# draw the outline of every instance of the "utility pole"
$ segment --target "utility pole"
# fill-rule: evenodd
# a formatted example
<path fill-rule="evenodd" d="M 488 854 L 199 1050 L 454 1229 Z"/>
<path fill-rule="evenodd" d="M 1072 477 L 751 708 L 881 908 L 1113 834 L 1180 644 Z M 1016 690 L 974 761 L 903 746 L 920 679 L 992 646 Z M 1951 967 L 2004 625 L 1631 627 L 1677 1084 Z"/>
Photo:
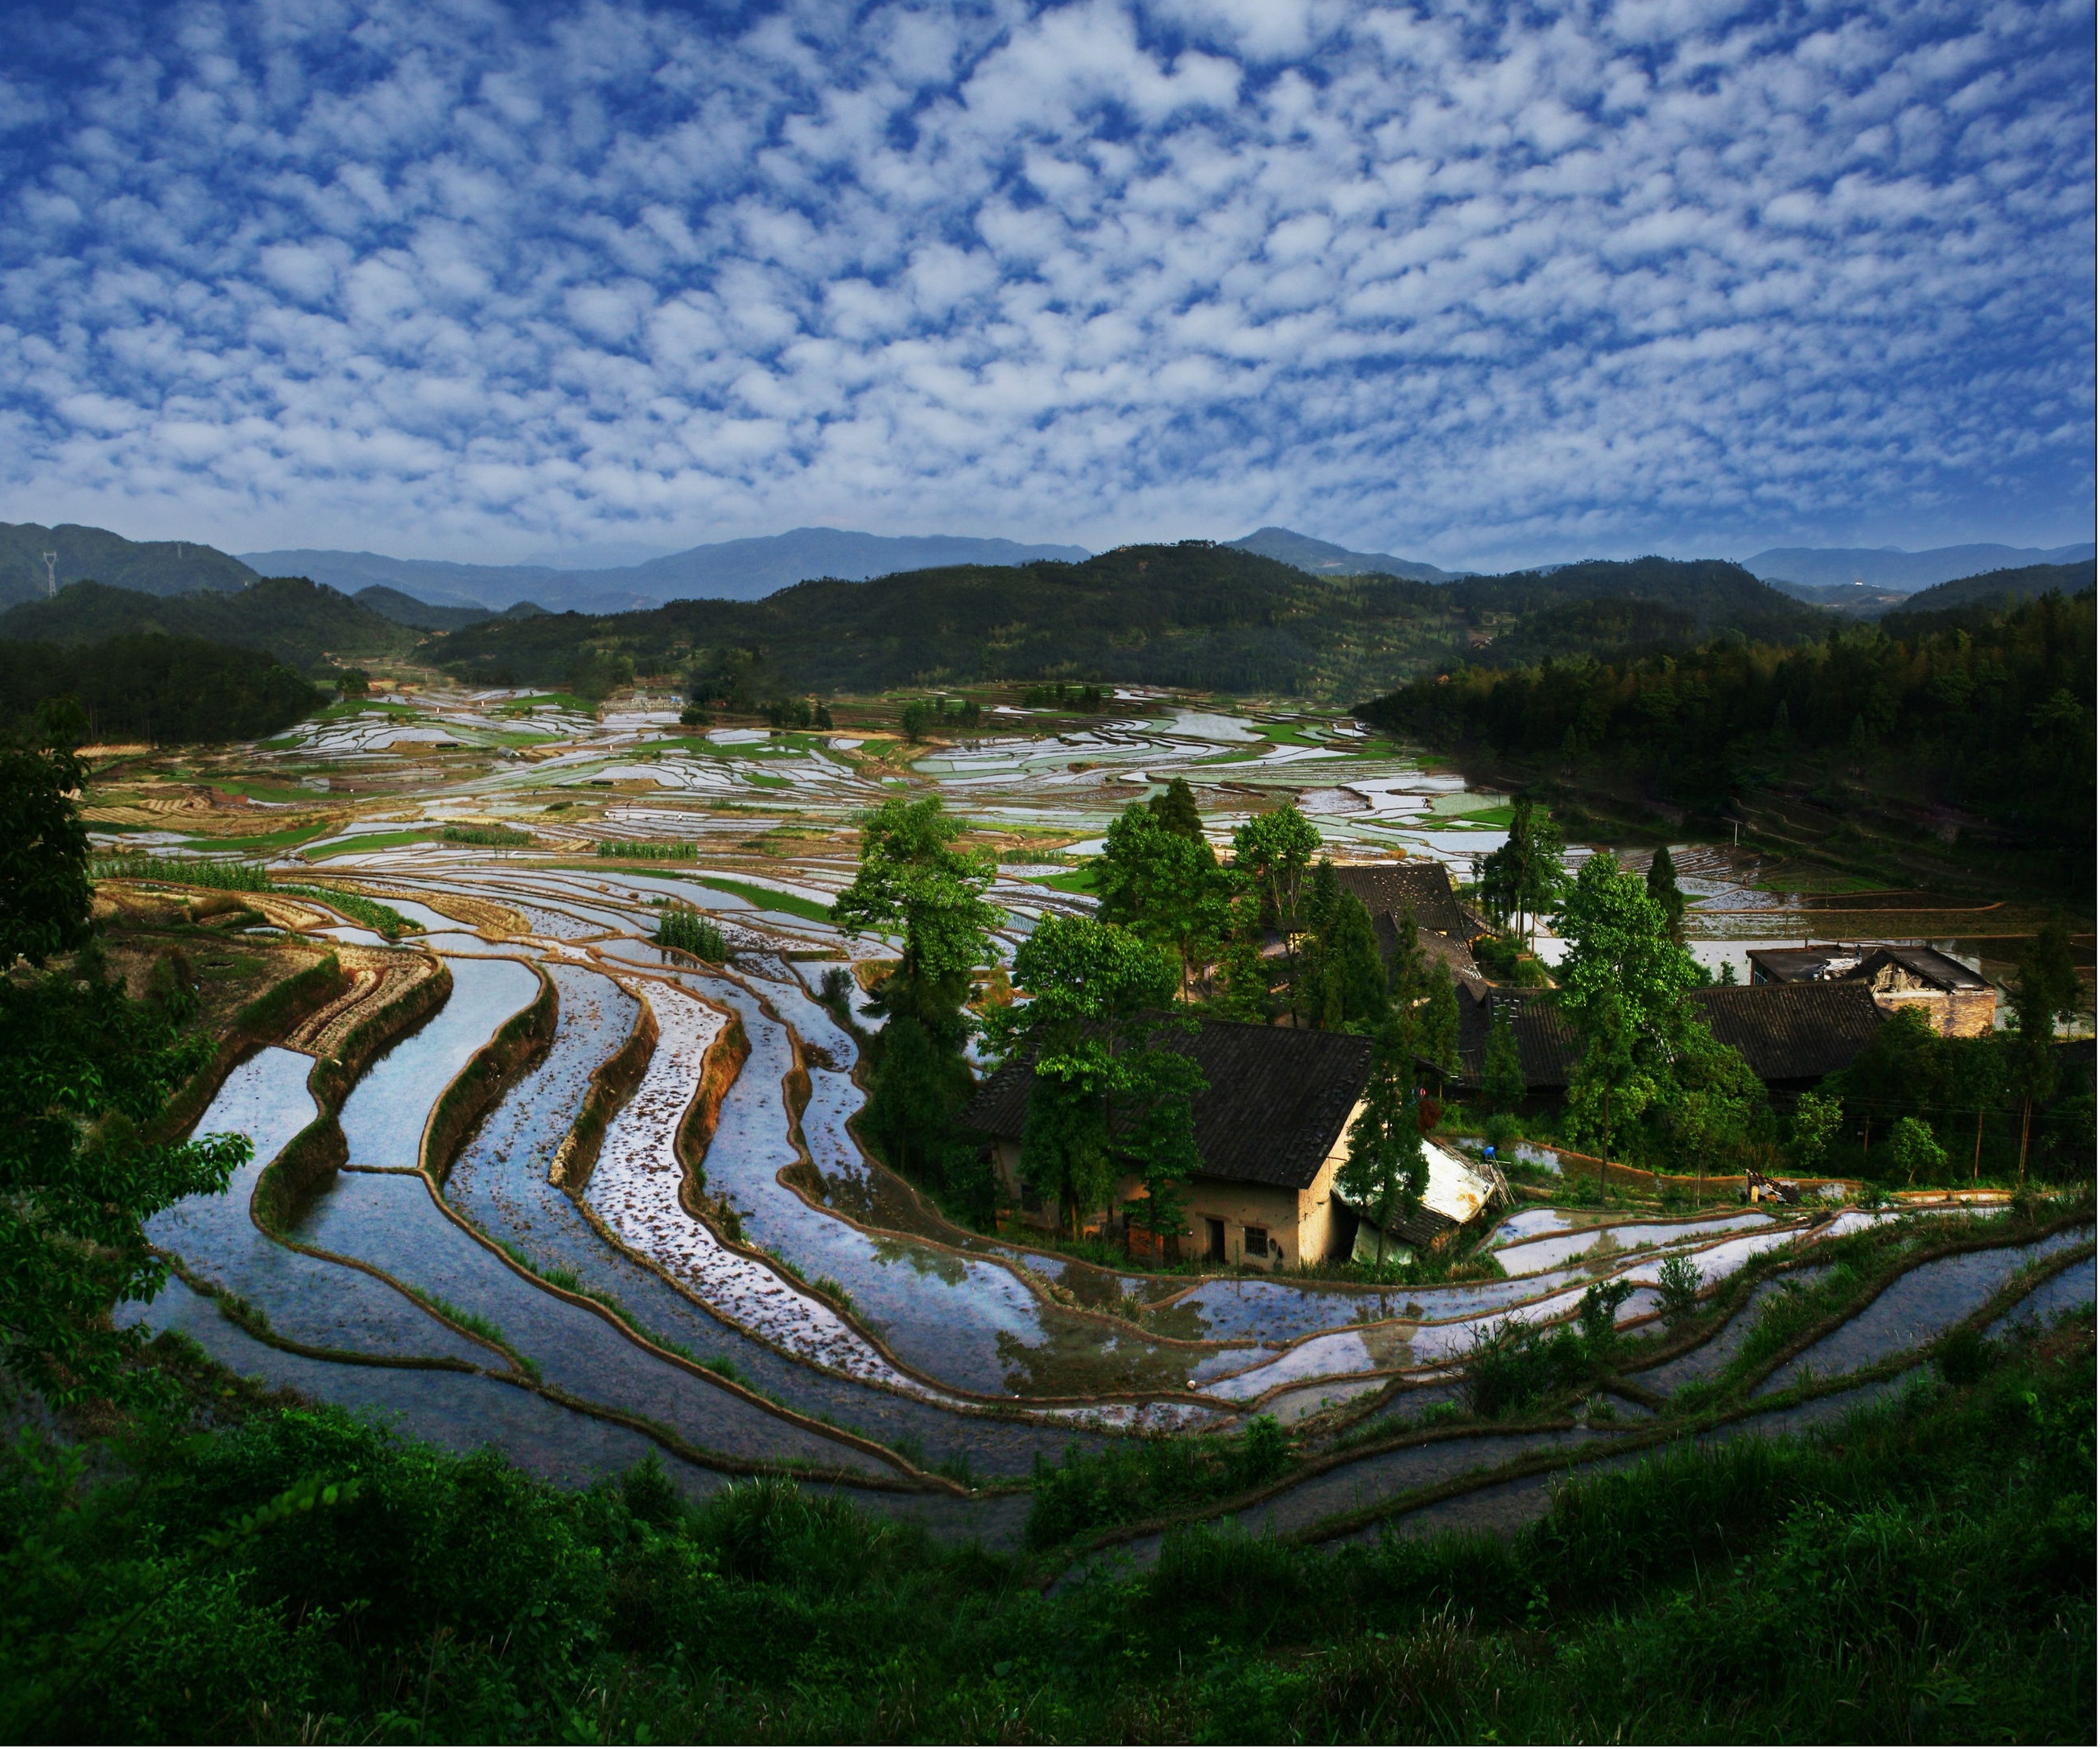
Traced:
<path fill-rule="evenodd" d="M 46 552 L 42 555 L 46 564 L 47 574 L 47 600 L 55 597 L 55 562 L 59 555 L 55 552 Z"/>

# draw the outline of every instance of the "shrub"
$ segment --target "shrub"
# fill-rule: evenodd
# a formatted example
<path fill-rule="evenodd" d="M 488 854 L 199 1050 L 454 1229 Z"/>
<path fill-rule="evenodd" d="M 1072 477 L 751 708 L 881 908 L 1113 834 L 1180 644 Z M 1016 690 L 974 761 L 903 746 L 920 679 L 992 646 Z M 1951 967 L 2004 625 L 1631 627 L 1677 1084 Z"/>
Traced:
<path fill-rule="evenodd" d="M 1683 1255 L 1673 1255 L 1664 1261 L 1657 1275 L 1663 1315 L 1670 1323 L 1679 1323 L 1696 1313 L 1702 1279 L 1696 1265 Z"/>
<path fill-rule="evenodd" d="M 655 937 L 659 945 L 685 951 L 709 963 L 721 964 L 728 958 L 728 949 L 720 928 L 712 920 L 695 911 L 678 908 L 666 910 L 659 919 Z"/>

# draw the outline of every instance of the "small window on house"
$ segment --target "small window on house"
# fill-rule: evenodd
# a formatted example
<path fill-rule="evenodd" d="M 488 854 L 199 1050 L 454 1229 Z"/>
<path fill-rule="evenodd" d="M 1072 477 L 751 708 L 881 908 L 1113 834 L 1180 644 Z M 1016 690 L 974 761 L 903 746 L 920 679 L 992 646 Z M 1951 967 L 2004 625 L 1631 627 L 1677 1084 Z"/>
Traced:
<path fill-rule="evenodd" d="M 1043 1205 L 1041 1198 L 1035 1191 L 1024 1183 L 1021 1187 L 1021 1202 L 1024 1211 L 1032 1214 L 1040 1212 Z"/>
<path fill-rule="evenodd" d="M 1249 1227 L 1244 1229 L 1244 1253 L 1249 1257 L 1265 1257 L 1268 1254 L 1269 1246 L 1268 1236 L 1265 1228 Z"/>

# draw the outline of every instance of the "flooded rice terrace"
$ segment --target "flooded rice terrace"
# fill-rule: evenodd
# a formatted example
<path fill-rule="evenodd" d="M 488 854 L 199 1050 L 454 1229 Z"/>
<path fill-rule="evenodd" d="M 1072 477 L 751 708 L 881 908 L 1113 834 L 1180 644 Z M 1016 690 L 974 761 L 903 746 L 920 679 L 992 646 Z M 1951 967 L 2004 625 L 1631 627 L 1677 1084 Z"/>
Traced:
<path fill-rule="evenodd" d="M 1282 799 L 1296 802 L 1339 860 L 1429 857 L 1458 871 L 1502 841 L 1507 800 L 1422 763 L 1342 718 L 1200 709 L 1133 691 L 1085 721 L 998 706 L 969 738 L 926 751 L 880 733 L 683 729 L 669 707 L 605 711 L 500 691 L 399 693 L 223 760 L 214 782 L 312 801 L 246 803 L 307 826 L 271 838 L 273 879 L 334 885 L 392 908 L 413 927 L 396 952 L 438 955 L 452 972 L 447 1000 L 364 1068 L 334 1114 L 341 1167 L 307 1184 L 281 1231 L 266 1234 L 250 1208 L 269 1163 L 323 1113 L 312 1056 L 271 1046 L 236 1067 L 197 1127 L 252 1136 L 256 1156 L 223 1197 L 192 1199 L 152 1223 L 184 1279 L 135 1318 L 188 1332 L 229 1364 L 459 1447 L 492 1442 L 541 1474 L 575 1480 L 659 1452 L 691 1493 L 754 1469 L 784 1469 L 962 1535 L 1012 1532 L 980 1484 L 1025 1477 L 1035 1460 L 1137 1434 L 1235 1428 L 1264 1409 L 1290 1421 L 1369 1394 L 1449 1397 L 1451 1368 L 1485 1325 L 1564 1317 L 1592 1281 L 1626 1280 L 1626 1321 L 1652 1315 L 1662 1262 L 1688 1258 L 1705 1282 L 1820 1231 L 1816 1215 L 1727 1212 L 1679 1221 L 1532 1207 L 1507 1218 L 1490 1240 L 1503 1279 L 1385 1291 L 1317 1280 L 1127 1274 L 953 1224 L 862 1152 L 849 1125 L 862 1103 L 854 1038 L 823 1000 L 826 971 L 893 954 L 893 941 L 847 939 L 827 920 L 830 899 L 853 874 L 857 817 L 889 795 L 935 794 L 999 848 L 1002 954 L 1048 915 L 1091 905 L 1072 874 L 1121 808 L 1177 776 L 1194 788 L 1213 842 Z M 1705 958 L 1829 932 L 1821 901 L 1778 889 L 1754 861 L 1705 849 L 1682 859 Z M 428 1149 L 448 1087 L 543 991 L 551 983 L 553 1016 L 448 1160 Z M 1271 1509 L 1270 1522 L 1298 1527 L 1380 1487 L 1423 1486 L 1471 1457 L 1455 1445 L 1361 1462 Z M 1922 1309 L 1900 1295 L 1846 1343 L 1833 1337 L 1802 1363 L 1816 1377 L 1877 1354 Z M 673 904 L 707 914 L 727 949 L 719 967 L 654 945 L 658 919 Z M 2005 1279 L 2015 1260 L 1941 1271 L 1977 1293 Z M 183 855 L 181 835 L 157 830 L 103 838 Z M 348 909 L 328 933 L 368 946 L 381 939 Z M 1887 914 L 1953 934 L 1961 920 L 1913 907 Z M 90 817 L 118 818 L 123 799 L 90 796 Z"/>

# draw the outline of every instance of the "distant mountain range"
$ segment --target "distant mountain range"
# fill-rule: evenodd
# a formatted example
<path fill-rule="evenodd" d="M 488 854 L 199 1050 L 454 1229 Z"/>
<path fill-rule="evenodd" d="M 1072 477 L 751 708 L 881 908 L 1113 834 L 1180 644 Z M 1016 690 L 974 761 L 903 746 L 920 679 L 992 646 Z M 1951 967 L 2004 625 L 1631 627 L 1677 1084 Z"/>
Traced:
<path fill-rule="evenodd" d="M 801 581 L 824 578 L 856 582 L 893 573 L 956 565 L 1011 566 L 1044 559 L 1078 562 L 1090 556 L 1084 548 L 942 535 L 893 537 L 822 527 L 805 527 L 780 535 L 697 546 L 637 564 L 562 571 L 544 566 L 479 566 L 320 549 L 285 549 L 243 555 L 244 562 L 265 575 L 301 575 L 354 595 L 375 584 L 404 591 L 432 606 L 501 610 L 527 601 L 547 610 L 607 614 L 650 607 L 681 598 L 754 601 Z"/>
<path fill-rule="evenodd" d="M 48 588 L 45 553 L 56 555 L 48 575 L 59 588 L 83 579 L 157 597 L 240 592 L 262 576 L 302 576 L 360 600 L 384 618 L 427 630 L 456 630 L 477 616 L 524 607 L 597 616 L 651 609 L 678 598 L 754 601 L 801 582 L 824 579 L 853 581 L 956 566 L 1011 567 L 1049 561 L 1081 563 L 1091 557 L 1084 548 L 956 535 L 888 536 L 824 527 L 803 527 L 778 535 L 705 544 L 629 562 L 615 562 L 652 550 L 635 543 L 609 542 L 545 556 L 568 562 L 491 566 L 328 549 L 280 549 L 233 555 L 192 542 L 135 542 L 107 531 L 74 525 L 0 524 L 0 608 L 43 597 Z M 1743 562 L 1749 574 L 1800 601 L 1869 618 L 1901 606 L 1908 596 L 1943 583 L 1986 574 L 2093 561 L 2096 548 L 2089 542 L 2046 549 L 1982 543 L 1912 553 L 1895 548 L 1771 548 Z M 1387 553 L 1355 550 L 1272 525 L 1222 545 L 1321 577 L 1379 575 L 1444 586 L 1476 575 Z M 1530 574 L 1547 575 L 1564 567 L 1541 565 Z"/>
<path fill-rule="evenodd" d="M 1972 544 L 1911 553 L 1896 548 L 1778 548 L 1766 550 L 1743 562 L 1745 567 L 1762 580 L 1825 588 L 1843 588 L 1859 583 L 1869 589 L 1908 594 L 1943 583 L 1989 572 L 2034 566 L 2071 563 L 2095 557 L 2095 544 L 2085 542 L 2053 548 L 2018 548 L 1994 544 Z M 1842 605 L 1812 597 L 1824 605 Z"/>
<path fill-rule="evenodd" d="M 443 561 L 398 558 L 378 553 L 320 549 L 281 549 L 243 555 L 243 562 L 262 575 L 303 576 L 353 597 L 374 587 L 404 593 L 427 606 L 493 612 L 528 600 L 550 610 L 614 613 L 660 606 L 662 597 L 624 585 L 633 567 L 585 572 L 566 572 L 538 566 L 483 566 Z"/>
<path fill-rule="evenodd" d="M 1404 559 L 1384 553 L 1357 552 L 1273 525 L 1225 544 L 1266 557 L 1316 575 L 1386 575 L 1421 582 L 1445 583 L 1472 573 L 1448 571 L 1423 562 Z"/>

